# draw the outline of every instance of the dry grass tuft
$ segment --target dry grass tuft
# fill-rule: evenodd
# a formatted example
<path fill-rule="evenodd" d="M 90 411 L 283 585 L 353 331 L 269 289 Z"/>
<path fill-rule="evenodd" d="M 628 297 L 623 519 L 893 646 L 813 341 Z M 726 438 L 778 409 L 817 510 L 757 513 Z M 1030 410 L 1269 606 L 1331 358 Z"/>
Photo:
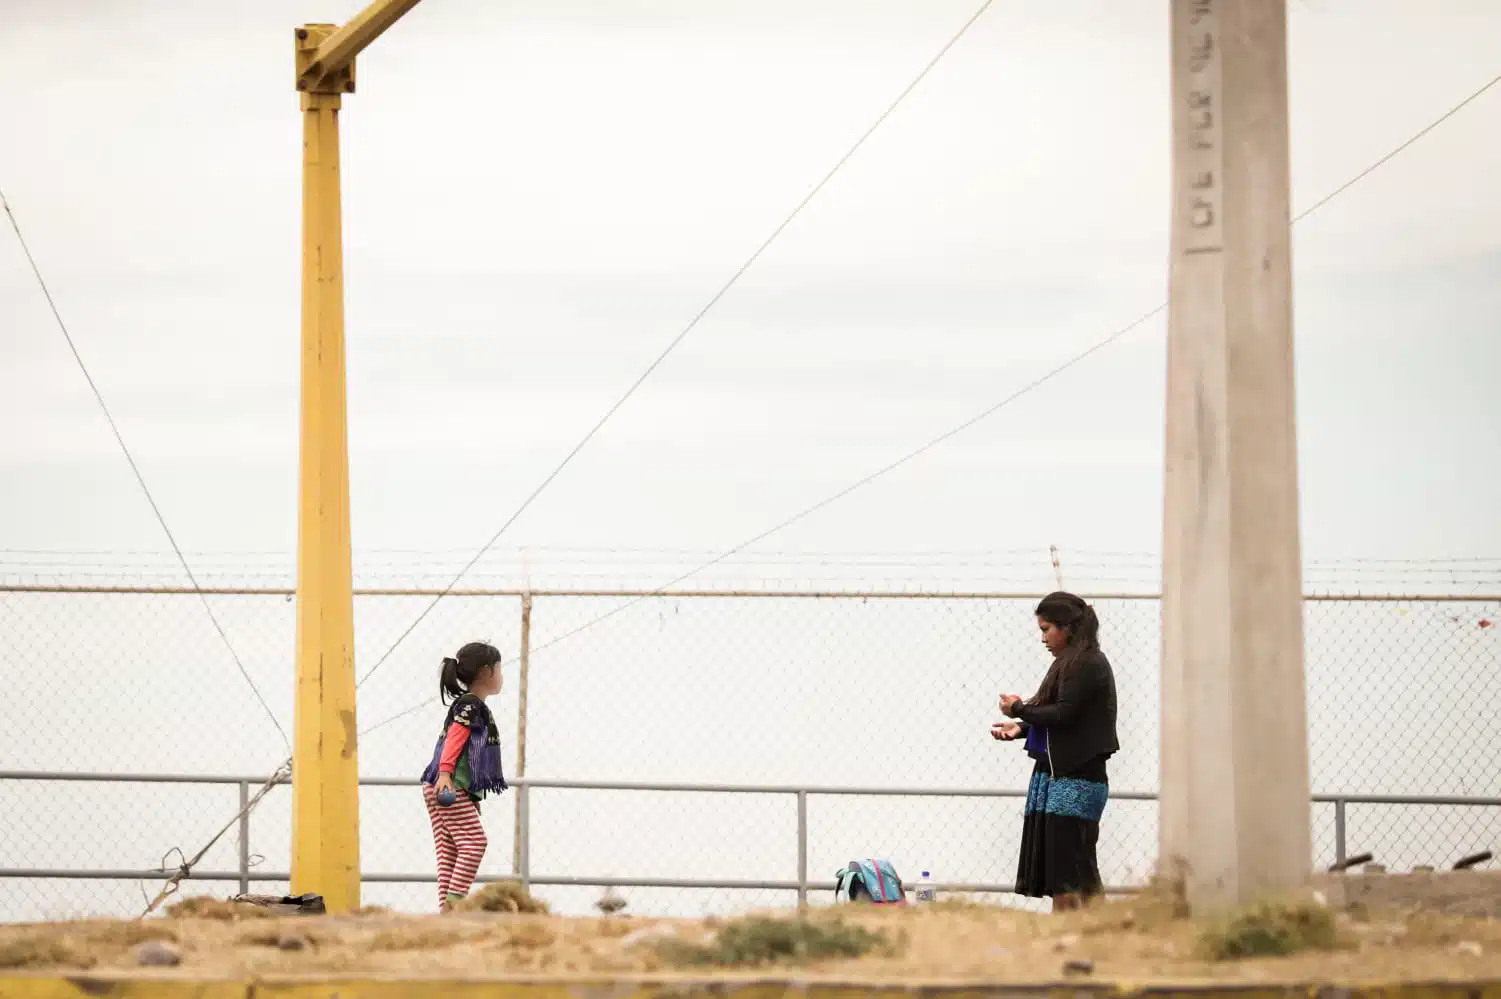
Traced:
<path fill-rule="evenodd" d="M 229 921 L 233 920 L 273 918 L 275 914 L 262 907 L 204 896 L 197 896 L 184 899 L 167 907 L 164 914 L 170 919 L 205 919 Z"/>
<path fill-rule="evenodd" d="M 707 944 L 696 944 L 670 938 L 659 942 L 656 949 L 660 957 L 669 964 L 729 967 L 757 967 L 776 964 L 803 964 L 824 960 L 857 958 L 879 949 L 889 951 L 895 950 L 887 934 L 848 923 L 837 917 L 783 919 L 760 916 L 751 916 L 724 923 Z"/>
<path fill-rule="evenodd" d="M 1310 951 L 1329 951 L 1338 948 L 1339 940 L 1334 914 L 1326 907 L 1311 899 L 1294 898 L 1264 901 L 1213 920 L 1200 929 L 1197 948 L 1205 958 L 1214 961 L 1227 961 L 1266 957 L 1283 957 Z"/>
<path fill-rule="evenodd" d="M 446 949 L 466 941 L 467 935 L 455 931 L 457 927 L 451 922 L 435 924 L 430 922 L 405 925 L 391 928 L 377 933 L 370 942 L 370 949 L 374 951 L 396 952 L 405 951 L 433 951 Z"/>
<path fill-rule="evenodd" d="M 510 913 L 546 914 L 550 911 L 546 903 L 534 897 L 519 880 L 502 880 L 487 885 L 454 905 L 454 912 L 487 912 Z"/>
<path fill-rule="evenodd" d="M 66 938 L 50 937 L 36 935 L 19 937 L 0 942 L 0 969 L 25 969 L 51 967 L 90 968 L 94 963 L 93 958 Z"/>

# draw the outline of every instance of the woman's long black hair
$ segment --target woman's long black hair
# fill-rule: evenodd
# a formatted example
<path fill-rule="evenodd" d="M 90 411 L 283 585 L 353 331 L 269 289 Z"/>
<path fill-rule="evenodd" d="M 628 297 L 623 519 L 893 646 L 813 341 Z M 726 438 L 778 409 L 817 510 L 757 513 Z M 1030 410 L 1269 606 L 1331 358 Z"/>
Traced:
<path fill-rule="evenodd" d="M 1068 635 L 1068 644 L 1049 669 L 1032 701 L 1033 704 L 1047 704 L 1056 699 L 1063 671 L 1079 661 L 1084 656 L 1099 649 L 1098 633 L 1099 623 L 1093 608 L 1081 598 L 1071 593 L 1056 591 L 1045 596 L 1035 608 L 1035 616 L 1065 630 Z"/>
<path fill-rule="evenodd" d="M 494 646 L 480 642 L 471 642 L 461 647 L 455 657 L 448 657 L 443 660 L 440 675 L 440 696 L 442 703 L 447 704 L 467 693 L 481 672 L 489 667 L 498 667 L 501 661 L 501 653 Z"/>

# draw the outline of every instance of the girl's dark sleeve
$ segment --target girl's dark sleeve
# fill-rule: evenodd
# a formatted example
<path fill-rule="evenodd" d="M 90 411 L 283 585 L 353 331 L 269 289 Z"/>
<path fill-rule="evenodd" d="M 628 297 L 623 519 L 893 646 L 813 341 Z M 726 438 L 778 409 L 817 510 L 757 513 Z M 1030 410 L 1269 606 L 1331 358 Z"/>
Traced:
<path fill-rule="evenodd" d="M 1067 726 L 1077 717 L 1083 705 L 1104 687 L 1106 678 L 1105 664 L 1100 656 L 1090 656 L 1062 671 L 1057 698 L 1052 704 L 1036 706 L 1021 704 L 1017 707 L 1015 717 L 1027 725 L 1038 725 L 1049 728 Z"/>

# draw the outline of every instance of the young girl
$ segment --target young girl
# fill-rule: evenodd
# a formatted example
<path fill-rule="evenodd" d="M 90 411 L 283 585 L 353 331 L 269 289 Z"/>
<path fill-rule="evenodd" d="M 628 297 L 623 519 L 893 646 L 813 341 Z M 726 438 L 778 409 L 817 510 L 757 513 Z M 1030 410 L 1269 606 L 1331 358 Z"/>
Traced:
<path fill-rule="evenodd" d="M 484 699 L 501 691 L 501 653 L 493 646 L 475 641 L 462 647 L 455 657 L 443 659 L 440 677 L 440 697 L 448 707 L 444 728 L 422 778 L 423 794 L 432 827 L 437 855 L 439 908 L 445 912 L 470 889 L 487 846 L 487 838 L 479 818 L 478 803 L 486 794 L 503 792 L 507 786 L 502 774 L 498 729 Z M 451 804 L 443 805 L 438 797 L 445 792 L 455 795 Z"/>

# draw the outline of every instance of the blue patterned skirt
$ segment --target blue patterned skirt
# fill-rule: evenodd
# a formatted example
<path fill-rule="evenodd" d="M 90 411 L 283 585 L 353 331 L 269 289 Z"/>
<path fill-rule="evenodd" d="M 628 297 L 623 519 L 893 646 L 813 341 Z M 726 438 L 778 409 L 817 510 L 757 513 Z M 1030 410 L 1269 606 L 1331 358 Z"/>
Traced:
<path fill-rule="evenodd" d="M 1016 893 L 1031 897 L 1048 897 L 1071 893 L 1094 895 L 1102 889 L 1096 853 L 1100 821 L 1109 796 L 1105 757 L 1100 757 L 1068 775 L 1050 777 L 1046 760 L 1040 760 L 1032 775 L 1025 811 L 1023 834 L 1016 881 Z"/>

